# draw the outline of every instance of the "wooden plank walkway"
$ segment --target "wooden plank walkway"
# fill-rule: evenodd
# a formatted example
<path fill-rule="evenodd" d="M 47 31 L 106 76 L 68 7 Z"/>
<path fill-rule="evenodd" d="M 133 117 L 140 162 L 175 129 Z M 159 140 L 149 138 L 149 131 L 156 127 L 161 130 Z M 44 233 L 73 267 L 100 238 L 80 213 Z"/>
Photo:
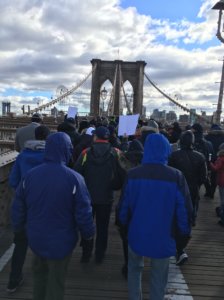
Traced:
<path fill-rule="evenodd" d="M 189 260 L 185 265 L 180 268 L 175 266 L 175 260 L 171 259 L 169 282 L 166 299 L 173 300 L 206 300 L 210 299 L 215 300 L 224 300 L 224 229 L 217 224 L 218 219 L 215 214 L 215 208 L 218 203 L 218 192 L 214 200 L 201 198 L 199 214 L 197 224 L 192 233 L 192 238 L 187 249 Z M 70 264 L 67 277 L 66 284 L 65 300 L 102 300 L 106 299 L 115 300 L 127 299 L 127 283 L 121 273 L 121 269 L 123 261 L 121 242 L 114 224 L 114 214 L 111 219 L 110 230 L 110 237 L 107 254 L 102 265 L 96 265 L 93 260 L 88 264 L 84 265 L 79 262 L 81 254 L 79 246 L 74 251 Z M 7 284 L 9 269 L 9 262 L 0 273 L 0 300 L 13 299 L 21 300 L 26 299 L 32 299 L 32 280 L 31 263 L 32 253 L 29 251 L 24 268 L 25 283 L 19 288 L 17 292 L 11 295 L 6 293 L 5 288 Z M 9 230 L 6 235 L 0 235 L 0 256 L 9 247 L 12 235 Z M 143 299 L 148 299 L 148 272 L 150 268 L 148 258 L 143 274 Z"/>

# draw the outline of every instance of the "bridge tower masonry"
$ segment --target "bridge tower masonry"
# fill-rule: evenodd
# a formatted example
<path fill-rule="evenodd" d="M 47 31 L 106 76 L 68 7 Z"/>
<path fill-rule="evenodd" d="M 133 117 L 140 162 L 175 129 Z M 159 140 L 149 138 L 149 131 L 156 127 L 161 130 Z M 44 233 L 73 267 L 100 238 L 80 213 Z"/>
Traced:
<path fill-rule="evenodd" d="M 113 87 L 113 114 L 117 116 L 119 115 L 119 111 L 121 98 L 121 86 L 125 81 L 129 81 L 133 89 L 133 106 L 132 110 L 133 114 L 137 113 L 142 114 L 143 104 L 143 91 L 144 73 L 144 69 L 146 65 L 146 61 L 141 61 L 131 62 L 119 60 L 110 61 L 106 61 L 98 59 L 92 59 L 91 62 L 93 71 L 92 78 L 91 98 L 90 107 L 90 113 L 93 117 L 99 115 L 100 107 L 100 96 L 101 88 L 103 84 L 106 80 L 110 81 Z"/>

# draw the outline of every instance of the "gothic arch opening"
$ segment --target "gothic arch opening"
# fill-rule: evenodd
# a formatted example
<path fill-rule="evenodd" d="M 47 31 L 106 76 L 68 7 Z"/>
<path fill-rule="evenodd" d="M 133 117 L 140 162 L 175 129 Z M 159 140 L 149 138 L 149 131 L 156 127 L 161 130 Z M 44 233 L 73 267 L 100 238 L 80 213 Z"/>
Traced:
<path fill-rule="evenodd" d="M 100 89 L 100 94 L 99 109 L 100 115 L 107 115 L 108 109 L 109 104 L 112 96 L 113 86 L 110 80 L 108 79 L 102 83 Z"/>
<path fill-rule="evenodd" d="M 101 88 L 104 82 L 108 80 L 112 83 L 113 89 L 113 100 L 110 106 L 110 114 L 116 115 L 116 116 L 120 115 L 120 111 L 122 106 L 121 92 L 122 82 L 129 81 L 133 88 L 133 114 L 137 113 L 142 114 L 143 100 L 143 92 L 144 70 L 146 62 L 142 61 L 130 62 L 126 62 L 121 60 L 109 61 L 103 61 L 99 59 L 91 59 L 93 73 L 92 74 L 91 103 L 90 101 L 90 113 L 93 117 L 99 115 L 101 91 Z"/>
<path fill-rule="evenodd" d="M 133 113 L 133 100 L 134 90 L 132 85 L 129 80 L 126 80 L 123 85 L 122 92 L 122 97 L 121 106 L 122 114 L 126 115 L 127 114 Z"/>

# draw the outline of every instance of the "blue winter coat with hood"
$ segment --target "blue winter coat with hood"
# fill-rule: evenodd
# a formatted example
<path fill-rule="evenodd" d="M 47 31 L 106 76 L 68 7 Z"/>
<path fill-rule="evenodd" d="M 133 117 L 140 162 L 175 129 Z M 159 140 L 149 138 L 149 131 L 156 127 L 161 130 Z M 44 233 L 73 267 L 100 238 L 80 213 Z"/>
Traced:
<path fill-rule="evenodd" d="M 51 135 L 47 138 L 45 152 L 44 163 L 30 170 L 18 186 L 12 208 L 12 223 L 15 231 L 26 229 L 29 245 L 35 254 L 46 259 L 60 259 L 71 253 L 78 240 L 78 231 L 80 231 L 82 238 L 88 239 L 94 235 L 95 229 L 93 222 L 90 196 L 82 176 L 66 166 L 71 158 L 72 152 L 72 146 L 71 141 L 68 135 L 60 132 Z"/>
<path fill-rule="evenodd" d="M 45 145 L 45 141 L 41 140 L 29 140 L 24 143 L 24 148 L 18 155 L 10 173 L 9 178 L 9 182 L 10 186 L 16 189 L 20 182 L 20 181 L 30 169 L 39 165 L 43 162 L 44 157 Z"/>
<path fill-rule="evenodd" d="M 145 143 L 142 165 L 133 169 L 128 172 L 127 180 L 122 193 L 119 211 L 119 217 L 121 224 L 128 225 L 128 243 L 132 250 L 139 255 L 155 258 L 164 258 L 176 255 L 176 248 L 175 239 L 177 236 L 189 236 L 191 231 L 192 208 L 190 196 L 186 181 L 182 173 L 178 170 L 171 167 L 167 166 L 167 161 L 170 154 L 170 145 L 168 141 L 163 135 L 155 133 L 148 136 Z"/>

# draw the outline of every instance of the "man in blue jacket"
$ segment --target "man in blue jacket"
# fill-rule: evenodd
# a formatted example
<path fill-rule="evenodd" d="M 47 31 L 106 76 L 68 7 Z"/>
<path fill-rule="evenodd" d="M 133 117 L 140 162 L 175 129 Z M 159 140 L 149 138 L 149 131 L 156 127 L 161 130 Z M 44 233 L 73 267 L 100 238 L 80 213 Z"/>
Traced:
<path fill-rule="evenodd" d="M 45 147 L 46 138 L 50 134 L 50 130 L 45 125 L 40 125 L 35 128 L 35 140 L 29 140 L 24 143 L 24 148 L 19 155 L 18 155 L 10 173 L 9 180 L 9 185 L 15 189 L 17 188 L 21 180 L 26 174 L 29 170 L 39 165 L 43 162 Z M 26 256 L 28 246 L 27 241 L 25 230 L 15 233 L 14 238 L 15 249 L 14 247 L 11 263 L 11 269 L 8 283 L 6 288 L 7 292 L 12 293 L 16 291 L 19 286 L 23 283 L 23 278 L 22 271 Z"/>
<path fill-rule="evenodd" d="M 95 231 L 92 215 L 92 211 L 89 194 L 84 181 L 83 177 L 67 166 L 72 154 L 72 144 L 68 135 L 64 133 L 60 132 L 51 135 L 47 138 L 45 150 L 44 163 L 30 170 L 17 188 L 15 198 L 12 207 L 12 220 L 14 231 L 18 232 L 22 231 L 25 226 L 29 245 L 34 254 L 33 269 L 34 282 L 33 297 L 34 300 L 63 300 L 65 277 L 67 268 L 72 252 L 78 241 L 78 231 L 80 231 L 82 239 L 86 243 L 91 242 Z"/>
<path fill-rule="evenodd" d="M 169 261 L 169 257 L 176 255 L 176 245 L 175 240 L 177 236 L 182 237 L 184 241 L 189 238 L 191 231 L 192 205 L 188 188 L 183 174 L 178 170 L 171 167 L 167 166 L 167 161 L 170 154 L 170 145 L 167 139 L 161 134 L 153 133 L 146 138 L 142 165 L 133 169 L 128 172 L 127 180 L 122 193 L 119 211 L 119 217 L 121 224 L 128 226 L 128 242 L 129 246 L 128 263 L 128 280 L 129 300 L 137 300 L 142 299 L 141 282 L 141 275 L 144 264 L 144 256 L 151 258 L 150 295 L 150 300 L 163 300 L 168 279 Z"/>

